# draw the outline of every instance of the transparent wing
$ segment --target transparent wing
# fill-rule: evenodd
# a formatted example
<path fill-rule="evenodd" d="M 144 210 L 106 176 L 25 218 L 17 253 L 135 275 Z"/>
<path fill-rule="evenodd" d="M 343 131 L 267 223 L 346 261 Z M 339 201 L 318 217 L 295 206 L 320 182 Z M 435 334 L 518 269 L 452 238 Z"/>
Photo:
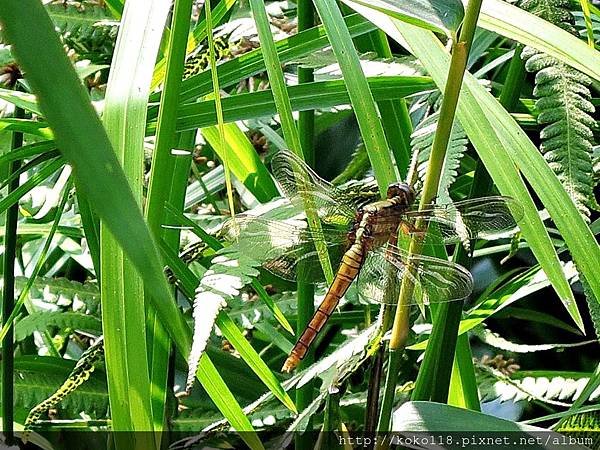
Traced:
<path fill-rule="evenodd" d="M 408 211 L 404 213 L 410 233 L 421 238 L 426 238 L 427 234 L 420 230 L 411 228 L 417 219 L 423 220 L 431 229 L 430 235 L 441 236 L 444 243 L 456 243 L 468 241 L 474 239 L 489 239 L 517 228 L 517 221 L 523 217 L 523 210 L 520 204 L 511 197 L 493 196 L 466 200 L 444 205 L 431 205 L 419 211 Z"/>
<path fill-rule="evenodd" d="M 275 155 L 271 162 L 273 175 L 280 185 L 286 197 L 299 207 L 304 208 L 304 199 L 309 198 L 313 201 L 318 215 L 324 223 L 337 223 L 346 224 L 351 222 L 355 215 L 355 210 L 349 196 L 317 175 L 309 166 L 292 152 L 282 150 Z"/>
<path fill-rule="evenodd" d="M 415 288 L 409 304 L 436 303 L 458 301 L 466 298 L 471 294 L 473 287 L 473 280 L 470 272 L 460 265 L 442 259 L 421 255 L 412 256 L 409 263 L 408 253 L 402 249 L 389 245 L 384 248 L 378 249 L 368 254 L 358 277 L 358 292 L 363 300 L 370 303 L 395 303 L 398 298 L 403 277 L 407 277 L 413 281 Z"/>
<path fill-rule="evenodd" d="M 230 220 L 223 226 L 222 233 L 227 240 L 237 243 L 224 250 L 225 254 L 237 251 L 260 263 L 263 267 L 276 275 L 288 280 L 295 281 L 317 282 L 325 279 L 315 245 L 316 237 L 326 244 L 333 270 L 337 269 L 347 245 L 347 231 L 324 225 L 322 231 L 318 235 L 313 233 L 308 229 L 305 221 L 299 220 L 275 221 L 253 216 L 240 216 Z"/>

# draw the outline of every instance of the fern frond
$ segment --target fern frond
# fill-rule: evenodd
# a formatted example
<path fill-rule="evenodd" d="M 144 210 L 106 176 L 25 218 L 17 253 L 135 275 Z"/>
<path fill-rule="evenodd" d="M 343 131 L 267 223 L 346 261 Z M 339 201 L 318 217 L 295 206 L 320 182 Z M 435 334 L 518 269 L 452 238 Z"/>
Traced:
<path fill-rule="evenodd" d="M 545 344 L 531 345 L 514 343 L 491 331 L 482 325 L 473 329 L 472 333 L 479 338 L 486 344 L 507 352 L 520 353 L 527 353 L 577 347 L 594 343 L 594 340 L 590 340 L 576 343 L 556 344 Z"/>
<path fill-rule="evenodd" d="M 589 431 L 598 433 L 600 430 L 600 411 L 596 410 L 597 411 L 591 411 L 575 414 L 568 417 L 556 431 L 564 433 L 573 432 L 584 432 Z"/>
<path fill-rule="evenodd" d="M 453 126 L 441 175 L 438 193 L 438 199 L 443 203 L 451 203 L 449 191 L 457 176 L 460 163 L 465 153 L 468 140 L 462 126 L 456 121 Z M 423 182 L 426 172 L 439 117 L 439 110 L 424 119 L 416 126 L 411 138 L 411 145 L 413 153 L 417 155 L 417 177 L 416 189 L 418 191 Z"/>
<path fill-rule="evenodd" d="M 101 321 L 96 317 L 80 313 L 59 311 L 49 312 L 44 311 L 42 312 L 37 312 L 27 316 L 18 322 L 15 327 L 15 340 L 20 341 L 31 335 L 36 331 L 43 331 L 50 327 L 57 327 L 62 330 L 69 329 L 80 330 L 93 333 L 97 335 L 101 334 Z"/>
<path fill-rule="evenodd" d="M 49 305 L 55 305 L 64 309 L 69 308 L 77 312 L 94 315 L 99 317 L 100 311 L 100 293 L 97 284 L 93 283 L 82 283 L 62 278 L 36 278 L 29 292 L 29 298 L 35 302 L 39 302 Z M 29 280 L 27 277 L 16 277 L 15 284 L 15 295 L 18 296 Z"/>
<path fill-rule="evenodd" d="M 594 176 L 594 186 L 598 185 L 600 182 L 600 146 L 596 145 L 593 149 L 592 154 L 593 178 Z"/>
<path fill-rule="evenodd" d="M 597 299 L 584 276 L 581 276 L 580 279 L 588 306 L 589 310 L 597 340 L 600 341 L 600 304 Z"/>
<path fill-rule="evenodd" d="M 526 62 L 525 67 L 528 72 L 536 74 L 534 94 L 537 99 L 536 107 L 539 112 L 537 120 L 543 127 L 540 134 L 541 141 L 540 150 L 584 218 L 589 221 L 590 209 L 598 209 L 593 190 L 592 150 L 594 142 L 592 130 L 596 125 L 592 115 L 595 111 L 591 98 L 589 87 L 592 81 L 589 77 L 552 57 L 542 53 L 530 47 L 526 47 L 521 56 Z M 568 0 L 524 0 L 518 3 L 520 7 L 574 34 L 574 17 L 568 9 L 569 5 Z"/>
<path fill-rule="evenodd" d="M 574 17 L 570 11 L 570 4 L 569 0 L 521 0 L 517 3 L 519 7 L 551 23 L 556 25 L 573 34 L 575 34 L 574 23 L 575 22 Z"/>
<path fill-rule="evenodd" d="M 75 361 L 47 356 L 43 357 L 27 355 L 28 356 L 18 356 L 15 360 L 14 378 L 15 382 L 15 403 L 25 408 L 31 408 L 49 398 L 65 380 L 74 369 L 76 365 Z M 99 418 L 106 417 L 109 405 L 106 378 L 103 371 L 97 370 L 84 385 L 63 400 L 60 404 L 61 417 L 76 417 L 82 410 Z"/>
<path fill-rule="evenodd" d="M 31 410 L 25 423 L 23 437 L 24 443 L 27 439 L 27 432 L 31 430 L 46 412 L 60 403 L 72 393 L 80 386 L 89 379 L 97 364 L 104 356 L 104 352 L 103 337 L 101 337 L 83 353 L 73 369 L 62 385 L 49 397 L 40 403 Z"/>
<path fill-rule="evenodd" d="M 118 22 L 114 22 L 107 9 L 96 4 L 82 2 L 81 6 L 55 4 L 47 4 L 46 8 L 66 46 L 76 52 L 81 59 L 88 59 L 97 64 L 109 64 L 114 50 L 118 28 Z"/>
<path fill-rule="evenodd" d="M 495 400 L 506 401 L 534 400 L 562 407 L 570 407 L 572 402 L 578 397 L 589 381 L 589 374 L 573 372 L 554 372 L 550 371 L 528 372 L 517 372 L 509 376 L 491 368 L 478 364 L 477 366 L 484 374 L 479 384 L 480 395 L 481 401 L 491 401 Z M 600 387 L 590 395 L 589 401 L 594 401 L 600 397 Z"/>
<path fill-rule="evenodd" d="M 220 311 L 227 306 L 227 302 L 226 298 L 230 296 L 218 290 L 207 288 L 201 284 L 198 288 L 194 300 L 193 309 L 194 327 L 192 345 L 188 359 L 188 373 L 186 381 L 186 392 L 190 392 L 193 386 L 200 359 L 206 347 L 214 326 L 214 324 Z M 222 283 L 228 281 L 221 279 Z M 205 277 L 211 277 L 210 273 Z"/>

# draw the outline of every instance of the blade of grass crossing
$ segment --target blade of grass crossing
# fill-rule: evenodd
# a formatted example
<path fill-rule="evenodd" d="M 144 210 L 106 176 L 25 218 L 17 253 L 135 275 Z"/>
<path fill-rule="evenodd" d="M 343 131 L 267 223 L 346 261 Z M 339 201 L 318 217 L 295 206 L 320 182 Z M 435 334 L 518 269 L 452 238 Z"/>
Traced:
<path fill-rule="evenodd" d="M 307 164 L 314 165 L 315 159 L 314 141 L 315 137 L 315 113 L 313 109 L 299 112 L 298 119 L 298 129 L 301 147 Z M 297 282 L 297 307 L 298 317 L 296 323 L 296 335 L 300 336 L 313 316 L 315 311 L 314 302 L 314 285 L 307 283 Z M 297 5 L 298 23 L 298 33 L 311 28 L 315 25 L 315 12 L 313 7 L 312 0 L 299 0 Z M 312 403 L 313 399 L 314 382 L 310 381 L 296 390 L 295 401 L 298 411 L 302 411 Z M 297 433 L 295 437 L 295 450 L 311 450 L 313 443 L 311 433 Z M 298 84 L 314 82 L 314 69 L 306 67 L 298 67 Z M 314 349 L 310 349 L 300 362 L 298 369 L 301 370 L 310 366 L 314 361 Z M 310 418 L 306 429 L 312 429 Z"/>
<path fill-rule="evenodd" d="M 270 82 L 274 100 L 280 119 L 285 141 L 289 148 L 299 157 L 304 158 L 303 150 L 293 117 L 291 104 L 282 70 L 280 61 L 270 28 L 270 23 L 266 12 L 264 0 L 249 0 L 261 44 L 261 50 L 264 57 L 264 62 Z M 322 239 L 315 239 L 315 245 L 322 268 L 328 283 L 333 280 L 333 272 L 326 245 Z M 303 195 L 304 207 L 310 229 L 318 235 L 321 230 L 321 226 L 313 200 L 307 195 Z M 297 183 L 301 184 L 306 181 L 296 172 Z M 306 191 L 300 187 L 299 192 Z"/>
<path fill-rule="evenodd" d="M 335 55 L 340 67 L 359 126 L 365 147 L 368 153 L 381 194 L 385 196 L 388 186 L 398 179 L 387 145 L 384 131 L 378 115 L 374 99 L 364 74 L 350 34 L 335 0 L 315 0 L 314 4 L 320 17 Z"/>
<path fill-rule="evenodd" d="M 105 337 L 105 352 L 113 431 L 153 431 L 152 388 L 150 381 L 148 358 L 149 351 L 146 338 L 146 309 L 143 281 L 106 226 L 101 224 L 101 287 L 103 328 Z M 126 2 L 123 14 L 107 88 L 103 120 L 117 156 L 121 162 L 131 189 L 138 204 L 142 203 L 143 189 L 143 172 L 145 128 L 149 85 L 165 22 L 170 5 L 157 1 L 133 1 Z M 117 449 L 129 445 L 139 448 L 155 448 L 154 435 L 150 433 L 116 433 L 115 442 Z"/>
<path fill-rule="evenodd" d="M 225 142 L 225 133 L 223 115 L 223 111 L 221 105 L 221 98 L 218 74 L 216 66 L 216 59 L 213 33 L 212 14 L 210 1 L 204 2 L 204 10 L 206 17 L 207 38 L 209 46 L 209 54 L 210 72 L 212 77 L 213 91 L 213 95 L 215 102 L 215 107 L 217 115 L 217 125 L 219 133 L 219 147 L 221 151 L 223 165 L 224 165 L 225 180 L 227 191 L 228 201 L 231 217 L 235 215 L 233 200 L 233 191 L 231 181 L 231 173 L 229 169 L 230 165 L 229 153 L 226 149 Z"/>
<path fill-rule="evenodd" d="M 95 210 L 118 239 L 146 282 L 160 300 L 155 303 L 163 324 L 167 329 L 182 355 L 186 356 L 189 349 L 190 332 L 174 303 L 166 280 L 163 275 L 157 248 L 147 228 L 108 138 L 85 90 L 64 51 L 55 32 L 53 24 L 40 2 L 33 0 L 24 0 L 17 3 L 7 0 L 0 0 L 0 20 L 5 38 L 11 43 L 13 52 L 26 73 L 33 91 L 48 122 L 52 127 L 57 146 L 72 166 L 77 185 L 88 197 Z"/>
<path fill-rule="evenodd" d="M 155 239 L 170 242 L 173 249 L 177 250 L 179 243 L 178 237 L 167 241 L 167 231 L 161 228 L 165 216 L 164 203 L 169 202 L 175 204 L 181 204 L 173 198 L 173 183 L 186 184 L 187 177 L 175 177 L 175 157 L 170 153 L 176 142 L 175 124 L 186 49 L 186 45 L 192 8 L 192 0 L 177 0 L 174 7 L 166 55 L 166 72 L 157 123 L 157 130 L 145 211 L 149 228 Z M 152 417 L 154 430 L 159 432 L 165 427 L 165 409 L 167 398 L 168 368 L 170 341 L 153 308 L 147 308 L 147 331 L 152 407 Z M 160 448 L 161 433 L 156 433 L 156 446 Z M 145 289 L 145 296 L 151 295 L 151 291 Z"/>

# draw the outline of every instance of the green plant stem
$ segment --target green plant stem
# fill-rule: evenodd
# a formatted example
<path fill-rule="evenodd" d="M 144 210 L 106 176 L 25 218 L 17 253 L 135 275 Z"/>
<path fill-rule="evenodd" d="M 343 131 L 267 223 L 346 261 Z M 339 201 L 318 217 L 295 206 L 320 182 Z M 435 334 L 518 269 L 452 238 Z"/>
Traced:
<path fill-rule="evenodd" d="M 4 280 L 2 306 L 2 325 L 8 324 L 15 305 L 14 293 L 15 283 L 14 265 L 16 254 L 17 228 L 18 218 L 18 201 L 7 209 L 5 231 L 3 267 Z M 7 445 L 12 445 L 14 438 L 14 381 L 13 377 L 14 365 L 14 327 L 11 325 L 2 344 L 2 378 L 1 399 L 2 409 L 2 427 Z M 23 133 L 13 132 L 11 140 L 11 150 L 21 147 L 23 143 Z M 21 165 L 21 161 L 17 160 L 10 163 L 9 168 L 9 175 L 18 171 Z M 18 188 L 19 182 L 18 176 L 9 183 L 9 193 Z M 24 109 L 16 107 L 15 112 L 15 118 L 25 118 Z"/>
<path fill-rule="evenodd" d="M 446 403 L 448 398 L 453 361 L 457 360 L 455 356 L 456 340 L 462 312 L 462 302 L 441 305 L 438 309 L 438 315 L 443 315 L 444 321 L 437 315 L 432 332 L 430 344 L 413 391 L 411 400 L 428 400 Z M 515 53 L 510 63 L 508 72 L 500 98 L 500 102 L 509 112 L 516 107 L 524 78 L 524 63 L 520 57 L 522 46 L 517 46 Z M 468 339 L 463 339 L 460 350 L 464 364 L 458 366 L 464 405 L 479 411 L 479 401 L 477 391 L 477 386 L 470 382 L 474 380 L 474 371 L 472 364 L 468 368 L 463 354 L 471 354 Z M 477 161 L 469 197 L 476 198 L 490 194 L 493 189 L 493 181 L 481 161 Z M 462 246 L 458 246 L 454 258 L 456 262 L 470 269 L 472 265 L 472 257 Z M 436 383 L 432 384 L 420 374 L 433 373 Z"/>
<path fill-rule="evenodd" d="M 448 79 L 445 89 L 440 112 L 440 116 L 432 148 L 420 203 L 420 209 L 431 202 L 437 194 L 441 172 L 443 167 L 448 142 L 451 132 L 463 78 L 466 67 L 469 49 L 472 41 L 481 4 L 481 0 L 470 0 L 459 40 L 453 43 Z M 409 328 L 409 307 L 414 289 L 414 285 L 409 277 L 404 277 L 401 287 L 400 295 L 392 329 L 391 339 L 389 345 L 389 361 L 378 431 L 389 431 L 395 389 L 402 350 L 405 344 Z M 418 240 L 412 239 L 409 250 L 409 266 L 407 270 L 413 270 L 410 266 L 410 255 L 420 254 L 423 244 Z M 417 220 L 416 229 L 423 229 L 425 224 L 422 220 Z"/>
<path fill-rule="evenodd" d="M 305 162 L 311 166 L 315 161 L 314 142 L 315 122 L 314 110 L 307 110 L 299 113 L 298 126 L 298 132 Z M 297 292 L 297 310 L 296 335 L 300 336 L 314 314 L 314 285 L 299 282 Z M 298 32 L 314 27 L 315 15 L 311 0 L 299 0 L 297 5 L 298 23 Z M 297 410 L 301 412 L 312 403 L 313 399 L 314 382 L 310 381 L 296 391 L 295 403 Z M 295 433 L 295 450 L 308 450 L 314 447 L 312 432 L 312 420 L 309 420 L 307 426 L 308 433 Z M 300 84 L 314 81 L 313 68 L 298 67 L 298 80 Z M 314 349 L 307 353 L 299 365 L 299 371 L 314 363 Z"/>

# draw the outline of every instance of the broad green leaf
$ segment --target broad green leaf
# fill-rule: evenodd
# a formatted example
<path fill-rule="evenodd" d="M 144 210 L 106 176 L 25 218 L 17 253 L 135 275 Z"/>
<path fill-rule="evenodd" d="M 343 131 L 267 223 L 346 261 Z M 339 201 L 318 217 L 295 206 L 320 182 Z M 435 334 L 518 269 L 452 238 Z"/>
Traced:
<path fill-rule="evenodd" d="M 450 37 L 454 37 L 463 20 L 464 14 L 463 3 L 459 0 L 359 0 L 355 0 L 358 4 L 384 13 L 390 16 L 411 24 L 436 32 L 440 32 L 445 34 Z"/>
<path fill-rule="evenodd" d="M 588 46 L 584 41 L 562 29 L 534 15 L 501 0 L 487 0 L 483 2 L 480 17 L 479 26 L 542 51 L 579 70 L 595 79 L 600 81 L 600 52 Z"/>
<path fill-rule="evenodd" d="M 471 432 L 479 433 L 483 430 L 490 433 L 499 432 L 502 436 L 508 432 L 511 445 L 515 448 L 524 446 L 518 442 L 525 442 L 527 447 L 533 449 L 545 449 L 564 450 L 564 437 L 558 433 L 508 420 L 498 418 L 490 415 L 438 403 L 416 401 L 418 402 L 407 402 L 394 412 L 392 431 L 417 432 L 455 432 L 464 434 L 466 441 L 462 441 L 463 448 L 477 448 L 480 443 L 471 441 L 472 437 L 467 434 Z M 567 446 L 575 450 L 583 450 L 587 447 L 574 444 Z M 544 433 L 541 442 L 536 437 L 536 433 Z M 430 434 L 425 435 L 430 438 Z"/>

